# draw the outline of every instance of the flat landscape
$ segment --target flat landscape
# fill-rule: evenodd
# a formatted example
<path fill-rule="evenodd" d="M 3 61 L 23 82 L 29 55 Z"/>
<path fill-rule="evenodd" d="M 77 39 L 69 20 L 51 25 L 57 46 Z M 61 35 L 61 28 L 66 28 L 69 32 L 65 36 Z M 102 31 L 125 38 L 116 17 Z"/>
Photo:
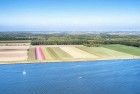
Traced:
<path fill-rule="evenodd" d="M 80 45 L 45 45 L 41 46 L 31 46 L 28 53 L 29 53 L 29 57 L 28 60 L 35 61 L 43 61 L 47 62 L 56 61 L 78 61 L 95 60 L 101 60 L 118 59 L 133 59 L 140 58 L 140 54 L 139 56 L 138 51 L 140 51 L 140 48 L 135 47 L 131 47 L 122 45 L 107 45 L 99 47 L 88 47 Z M 133 52 L 134 49 L 135 54 L 130 52 Z M 116 48 L 119 48 L 119 50 L 114 49 Z M 38 53 L 38 49 L 39 48 L 40 48 Z M 136 49 L 136 53 L 135 51 Z M 41 58 L 38 58 L 39 57 Z"/>
<path fill-rule="evenodd" d="M 38 62 L 52 62 L 69 61 L 80 61 L 103 60 L 120 59 L 133 59 L 140 58 L 140 48 L 135 47 L 131 47 L 122 45 L 115 44 L 117 45 L 105 45 L 98 47 L 88 47 L 81 45 L 37 45 L 31 46 L 33 45 L 27 46 L 0 46 L 0 62 L 5 63 L 9 63 L 13 62 L 15 63 L 25 62 L 29 63 Z"/>

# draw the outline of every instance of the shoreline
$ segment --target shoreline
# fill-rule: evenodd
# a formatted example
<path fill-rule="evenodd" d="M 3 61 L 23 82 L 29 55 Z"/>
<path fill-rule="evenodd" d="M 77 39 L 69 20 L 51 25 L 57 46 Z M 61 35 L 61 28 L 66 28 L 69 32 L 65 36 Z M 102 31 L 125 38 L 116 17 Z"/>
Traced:
<path fill-rule="evenodd" d="M 100 59 L 92 60 L 94 59 L 82 60 L 83 59 L 79 60 L 59 60 L 45 61 L 23 61 L 19 62 L 21 61 L 16 62 L 12 61 L 14 62 L 3 62 L 2 64 L 0 60 L 0 65 L 7 65 L 20 64 L 41 64 L 54 63 L 74 63 L 83 62 L 94 61 L 92 62 L 99 61 L 104 61 L 117 60 L 140 60 L 140 56 L 139 58 L 133 58 L 135 59 L 131 58 L 124 58 L 120 59 L 122 58 L 110 59 Z"/>

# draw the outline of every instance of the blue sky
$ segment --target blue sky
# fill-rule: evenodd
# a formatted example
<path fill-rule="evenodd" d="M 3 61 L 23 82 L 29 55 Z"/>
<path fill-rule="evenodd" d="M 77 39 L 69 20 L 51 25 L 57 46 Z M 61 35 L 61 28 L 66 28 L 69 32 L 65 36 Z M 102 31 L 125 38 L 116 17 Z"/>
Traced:
<path fill-rule="evenodd" d="M 140 0 L 0 0 L 0 31 L 140 31 Z"/>

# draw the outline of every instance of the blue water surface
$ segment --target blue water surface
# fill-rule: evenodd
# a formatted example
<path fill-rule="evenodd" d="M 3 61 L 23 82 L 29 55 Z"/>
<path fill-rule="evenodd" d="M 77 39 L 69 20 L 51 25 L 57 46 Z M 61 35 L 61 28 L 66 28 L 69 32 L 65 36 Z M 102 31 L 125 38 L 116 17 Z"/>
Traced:
<path fill-rule="evenodd" d="M 0 94 L 140 94 L 140 60 L 113 60 L 111 61 L 101 61 L 83 62 L 79 62 L 75 63 L 75 62 L 55 63 L 51 63 L 31 64 L 20 64 L 4 65 L 0 65 Z"/>

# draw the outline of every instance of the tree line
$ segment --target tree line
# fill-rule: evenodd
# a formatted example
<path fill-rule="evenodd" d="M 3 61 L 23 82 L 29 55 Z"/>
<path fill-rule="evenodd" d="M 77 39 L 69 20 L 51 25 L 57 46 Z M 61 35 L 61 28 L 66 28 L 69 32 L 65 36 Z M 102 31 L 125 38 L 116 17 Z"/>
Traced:
<path fill-rule="evenodd" d="M 67 34 L 42 34 L 26 33 L 14 33 L 10 32 L 12 33 L 7 32 L 9 33 L 0 32 L 0 41 L 16 41 L 21 42 L 18 40 L 24 41 L 28 41 L 33 45 L 83 45 L 91 47 L 92 46 L 97 46 L 95 47 L 108 44 L 120 44 L 129 46 L 140 47 L 140 35 L 112 35 L 104 33 L 100 34 L 81 34 L 77 35 Z"/>

